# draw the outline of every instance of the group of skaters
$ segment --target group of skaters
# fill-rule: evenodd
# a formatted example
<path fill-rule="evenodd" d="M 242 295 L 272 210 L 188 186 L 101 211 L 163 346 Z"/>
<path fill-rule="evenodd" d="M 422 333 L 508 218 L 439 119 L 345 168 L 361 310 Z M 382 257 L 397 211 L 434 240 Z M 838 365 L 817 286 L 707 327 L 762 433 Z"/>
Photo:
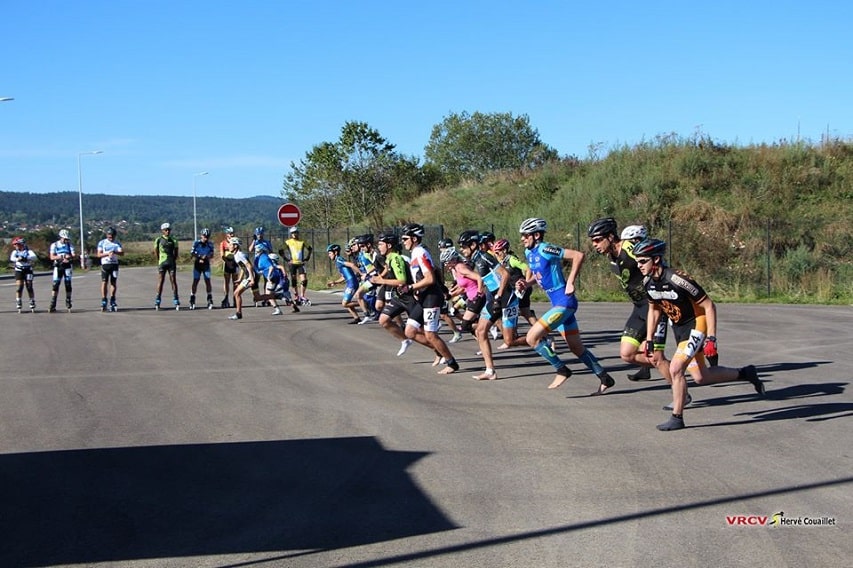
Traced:
<path fill-rule="evenodd" d="M 73 263 L 77 255 L 71 240 L 69 231 L 62 229 L 58 233 L 59 239 L 49 245 L 49 259 L 52 265 L 52 277 L 51 296 L 48 312 L 56 312 L 60 286 L 64 287 L 66 310 L 70 312 L 72 308 L 72 283 Z M 25 238 L 19 236 L 12 239 L 12 250 L 9 261 L 14 269 L 16 285 L 16 307 L 19 313 L 23 310 L 23 295 L 25 289 L 29 300 L 28 309 L 34 313 L 37 307 L 33 282 L 35 264 L 38 260 L 37 254 L 29 248 Z M 97 255 L 101 262 L 101 276 L 102 310 L 117 311 L 117 306 L 115 297 L 118 272 L 118 257 L 124 254 L 121 244 L 116 241 L 116 230 L 111 227 L 105 230 L 105 238 L 97 244 Z M 107 301 L 108 290 L 110 301 L 109 305 Z"/>
<path fill-rule="evenodd" d="M 512 252 L 508 238 L 497 239 L 492 233 L 467 230 L 460 234 L 455 244 L 447 238 L 438 242 L 439 258 L 437 263 L 423 243 L 424 226 L 411 222 L 398 231 L 356 236 L 345 245 L 331 244 L 326 249 L 340 276 L 327 282 L 327 286 L 345 285 L 341 303 L 351 317 L 349 324 L 377 322 L 401 344 L 397 355 L 402 357 L 415 342 L 434 352 L 433 366 L 445 365 L 438 374 L 454 374 L 460 368 L 449 347 L 468 333 L 476 339 L 485 369 L 473 378 L 490 381 L 499 378 L 491 346 L 497 330 L 503 340 L 497 350 L 525 347 L 533 348 L 556 371 L 548 389 L 558 389 L 573 373 L 557 352 L 552 331 L 562 338 L 568 348 L 600 381 L 591 396 L 605 395 L 616 383 L 582 340 L 576 315 L 578 304 L 574 285 L 585 259 L 585 253 L 546 241 L 547 221 L 532 217 L 520 223 L 519 234 L 524 250 L 523 259 Z M 671 386 L 673 401 L 664 407 L 672 416 L 656 427 L 662 431 L 684 429 L 683 409 L 692 403 L 685 376 L 689 373 L 696 386 L 734 381 L 749 382 L 760 397 L 766 390 L 753 365 L 735 368 L 717 366 L 717 321 L 715 304 L 698 282 L 688 274 L 665 263 L 666 242 L 651 237 L 642 225 L 629 225 L 620 232 L 614 218 L 600 218 L 590 224 L 587 232 L 592 247 L 606 258 L 633 306 L 620 338 L 620 358 L 641 369 L 627 377 L 634 381 L 648 379 L 653 366 Z M 550 307 L 538 318 L 530 306 L 530 293 L 537 284 L 547 296 Z M 669 326 L 678 344 L 671 360 L 664 355 Z M 454 333 L 447 343 L 438 332 L 444 320 Z M 518 332 L 520 318 L 530 326 L 523 335 Z"/>
<path fill-rule="evenodd" d="M 311 305 L 306 296 L 307 286 L 306 263 L 310 258 L 312 247 L 299 238 L 299 228 L 291 227 L 289 236 L 279 254 L 273 252 L 272 244 L 264 237 L 264 227 L 256 227 L 252 241 L 245 252 L 240 238 L 236 237 L 232 227 L 226 227 L 224 238 L 218 247 L 218 255 L 224 269 L 222 308 L 234 307 L 237 311 L 228 319 L 242 319 L 243 293 L 250 290 L 254 304 L 273 306 L 273 316 L 282 314 L 278 301 L 282 301 L 295 312 L 300 312 L 299 305 Z M 119 258 L 125 254 L 114 227 L 109 227 L 95 249 L 100 266 L 101 286 L 101 309 L 105 312 L 119 311 L 116 297 L 119 272 Z M 157 262 L 157 278 L 154 308 L 160 310 L 163 287 L 167 276 L 173 293 L 173 306 L 179 310 L 181 305 L 176 276 L 180 243 L 172 234 L 171 224 L 167 222 L 160 226 L 161 234 L 154 240 L 153 247 Z M 64 229 L 59 231 L 59 239 L 50 245 L 49 258 L 53 265 L 51 298 L 48 312 L 55 312 L 60 286 L 64 284 L 66 310 L 71 311 L 73 264 L 77 255 L 68 231 Z M 211 230 L 204 228 L 193 243 L 190 253 L 192 261 L 192 280 L 189 309 L 197 309 L 197 293 L 200 281 L 204 279 L 206 302 L 198 305 L 213 309 L 214 305 L 211 277 L 211 266 L 217 255 L 217 250 L 211 239 Z M 19 312 L 23 311 L 24 291 L 28 295 L 30 312 L 37 310 L 33 282 L 33 270 L 38 257 L 23 237 L 14 237 L 9 261 L 14 269 L 16 284 L 16 307 Z M 295 298 L 290 289 L 290 281 L 295 281 Z"/>
<path fill-rule="evenodd" d="M 511 250 L 510 241 L 490 233 L 466 229 L 455 240 L 441 239 L 438 262 L 424 245 L 424 226 L 411 222 L 400 230 L 354 237 L 344 247 L 331 243 L 325 250 L 340 276 L 327 282 L 328 287 L 344 284 L 341 303 L 354 325 L 376 322 L 400 343 L 397 355 L 402 357 L 415 342 L 432 351 L 439 375 L 453 374 L 461 369 L 449 346 L 470 335 L 476 339 L 485 369 L 473 377 L 478 380 L 499 379 L 491 341 L 503 337 L 497 350 L 530 347 L 553 367 L 555 375 L 548 388 L 558 389 L 573 373 L 556 348 L 554 332 L 600 382 L 590 396 L 605 395 L 616 382 L 582 340 L 578 323 L 575 283 L 585 259 L 585 253 L 546 241 L 547 221 L 537 217 L 522 221 L 518 231 L 524 251 L 522 259 Z M 672 415 L 656 428 L 666 431 L 684 428 L 683 409 L 692 403 L 685 376 L 689 373 L 696 386 L 741 380 L 750 383 L 760 397 L 765 389 L 754 365 L 732 368 L 717 365 L 717 318 L 715 304 L 694 277 L 665 263 L 666 242 L 650 237 L 645 227 L 631 224 L 620 232 L 613 217 L 592 221 L 587 232 L 592 248 L 606 258 L 633 306 L 620 339 L 620 359 L 639 368 L 628 380 L 648 380 L 653 366 L 672 387 L 673 401 L 665 407 Z M 222 309 L 235 308 L 230 320 L 243 319 L 244 293 L 250 290 L 253 303 L 273 307 L 273 316 L 282 314 L 278 301 L 298 312 L 300 305 L 308 305 L 306 265 L 313 249 L 299 237 L 299 228 L 291 227 L 284 247 L 276 254 L 262 227 L 257 227 L 247 248 L 228 226 L 217 251 L 208 228 L 202 229 L 191 250 L 193 276 L 189 308 L 194 311 L 199 282 L 204 279 L 207 309 L 214 309 L 210 266 L 218 254 L 224 270 Z M 60 287 L 64 285 L 66 310 L 72 309 L 72 268 L 76 253 L 68 231 L 63 229 L 48 251 L 53 266 L 50 311 L 55 313 Z M 101 268 L 101 310 L 117 311 L 116 292 L 122 246 L 111 226 L 96 248 Z M 163 285 L 168 274 L 175 309 L 181 309 L 176 276 L 179 245 L 167 222 L 153 243 L 158 265 L 155 308 L 160 310 Z M 15 269 L 17 310 L 21 312 L 26 289 L 30 310 L 35 311 L 32 268 L 38 257 L 20 236 L 13 239 L 10 260 Z M 531 309 L 530 296 L 535 284 L 545 293 L 551 306 L 540 317 Z M 677 344 L 671 360 L 664 354 L 669 327 Z M 439 332 L 443 321 L 454 334 L 446 343 Z M 529 325 L 525 334 L 519 332 L 520 320 Z"/>
<path fill-rule="evenodd" d="M 223 298 L 219 306 L 224 309 L 234 308 L 235 312 L 229 317 L 230 321 L 243 319 L 244 293 L 250 291 L 254 306 L 273 306 L 272 315 L 282 315 L 280 300 L 294 312 L 300 312 L 299 305 L 311 305 L 307 297 L 307 277 L 304 264 L 310 259 L 312 247 L 300 238 L 298 227 L 291 227 L 284 247 L 279 253 L 273 252 L 273 245 L 265 236 L 264 227 L 255 227 L 251 241 L 245 249 L 241 239 L 235 235 L 233 227 L 225 227 L 225 236 L 218 246 L 218 257 L 223 267 Z M 217 250 L 210 238 L 212 234 L 208 228 L 200 230 L 199 238 L 193 244 L 190 253 L 193 265 L 189 310 L 195 310 L 199 282 L 204 279 L 207 309 L 214 309 L 214 303 L 211 280 L 211 266 L 217 255 Z M 154 242 L 155 252 L 158 256 L 158 277 L 154 308 L 160 309 L 163 285 L 167 274 L 173 293 L 173 306 L 180 310 L 180 301 L 176 279 L 178 252 L 178 240 L 171 236 L 171 225 L 165 222 L 161 227 L 161 234 Z M 290 289 L 291 281 L 295 282 L 295 296 Z"/>

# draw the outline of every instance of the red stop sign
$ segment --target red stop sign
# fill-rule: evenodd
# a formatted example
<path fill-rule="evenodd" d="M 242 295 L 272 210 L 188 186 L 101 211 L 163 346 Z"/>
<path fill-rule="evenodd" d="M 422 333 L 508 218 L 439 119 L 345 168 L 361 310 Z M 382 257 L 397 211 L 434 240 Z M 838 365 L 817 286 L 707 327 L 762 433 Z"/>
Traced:
<path fill-rule="evenodd" d="M 298 206 L 292 203 L 288 203 L 280 206 L 278 210 L 278 219 L 282 226 L 289 227 L 296 226 L 301 219 L 301 212 Z"/>

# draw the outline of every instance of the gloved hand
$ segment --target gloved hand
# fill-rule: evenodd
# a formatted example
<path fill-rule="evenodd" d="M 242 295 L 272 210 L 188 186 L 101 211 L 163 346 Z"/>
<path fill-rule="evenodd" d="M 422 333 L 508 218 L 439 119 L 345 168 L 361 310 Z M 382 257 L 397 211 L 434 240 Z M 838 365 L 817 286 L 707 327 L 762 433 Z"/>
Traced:
<path fill-rule="evenodd" d="M 644 352 L 647 358 L 652 358 L 654 354 L 654 341 L 650 340 L 647 340 L 644 345 Z"/>
<path fill-rule="evenodd" d="M 717 338 L 714 336 L 708 336 L 704 343 L 703 352 L 706 357 L 712 357 L 718 355 L 717 344 Z"/>

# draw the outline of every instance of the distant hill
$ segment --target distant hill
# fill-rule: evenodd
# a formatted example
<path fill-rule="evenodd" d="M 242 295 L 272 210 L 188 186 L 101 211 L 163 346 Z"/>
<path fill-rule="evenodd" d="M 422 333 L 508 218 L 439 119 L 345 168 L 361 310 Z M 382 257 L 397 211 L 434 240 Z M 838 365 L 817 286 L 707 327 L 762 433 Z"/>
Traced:
<path fill-rule="evenodd" d="M 147 235 L 158 232 L 161 222 L 170 221 L 175 228 L 174 233 L 181 238 L 189 237 L 193 231 L 193 197 L 159 196 L 123 196 L 99 194 L 83 194 L 83 213 L 86 230 L 98 232 L 106 226 L 115 226 L 128 235 Z M 75 192 L 33 193 L 0 191 L 0 236 L 36 230 L 66 227 L 79 230 L 79 194 Z M 232 226 L 239 230 L 261 225 L 272 228 L 279 226 L 276 214 L 279 205 L 284 202 L 282 198 L 270 196 L 258 196 L 245 199 L 198 197 L 196 203 L 198 226 L 218 231 L 224 226 Z"/>

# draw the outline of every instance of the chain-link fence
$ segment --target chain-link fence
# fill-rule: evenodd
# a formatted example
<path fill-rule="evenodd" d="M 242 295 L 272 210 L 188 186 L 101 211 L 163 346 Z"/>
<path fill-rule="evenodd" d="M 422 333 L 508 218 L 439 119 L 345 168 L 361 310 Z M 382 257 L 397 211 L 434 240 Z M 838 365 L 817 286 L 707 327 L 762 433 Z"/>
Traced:
<path fill-rule="evenodd" d="M 668 245 L 667 260 L 671 266 L 685 270 L 695 277 L 715 299 L 754 300 L 777 296 L 796 301 L 830 302 L 853 297 L 853 264 L 849 242 L 827 243 L 818 251 L 807 237 L 795 234 L 782 222 L 769 220 L 746 227 L 742 224 L 735 230 L 696 223 L 675 223 L 667 220 L 661 227 L 651 227 L 650 236 L 665 240 Z M 596 292 L 613 293 L 617 298 L 620 291 L 618 283 L 610 273 L 609 262 L 593 251 L 586 234 L 587 224 L 578 223 L 571 226 L 550 226 L 545 240 L 588 253 L 578 287 L 586 297 L 594 297 Z M 300 236 L 314 249 L 306 267 L 320 279 L 331 277 L 334 269 L 325 251 L 328 244 L 337 242 L 343 249 L 351 237 L 367 233 L 377 235 L 385 231 L 400 232 L 400 228 L 374 228 L 365 226 L 328 229 L 300 228 Z M 519 256 L 523 256 L 517 225 L 492 224 L 484 227 L 451 227 L 443 225 L 425 225 L 424 245 L 437 257 L 439 239 L 450 238 L 454 243 L 460 232 L 469 229 L 492 232 L 499 238 L 507 238 Z M 275 250 L 283 249 L 288 236 L 286 228 L 266 233 Z M 246 244 L 253 238 L 250 234 L 241 236 Z"/>

